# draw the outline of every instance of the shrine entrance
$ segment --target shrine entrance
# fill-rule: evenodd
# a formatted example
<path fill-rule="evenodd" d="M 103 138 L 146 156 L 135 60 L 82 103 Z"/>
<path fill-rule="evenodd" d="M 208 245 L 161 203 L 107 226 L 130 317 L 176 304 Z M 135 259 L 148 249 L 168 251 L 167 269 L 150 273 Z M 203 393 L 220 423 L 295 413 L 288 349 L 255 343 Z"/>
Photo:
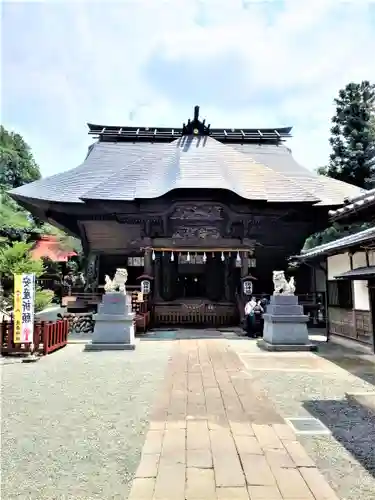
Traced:
<path fill-rule="evenodd" d="M 222 259 L 222 252 L 202 251 L 195 253 L 180 251 L 173 259 L 171 253 L 155 253 L 155 281 L 154 321 L 157 326 L 169 325 L 203 327 L 218 327 L 238 324 L 239 313 L 235 295 L 236 283 L 240 281 L 240 270 L 235 264 L 236 254 L 228 255 Z"/>
<path fill-rule="evenodd" d="M 178 264 L 178 271 L 176 297 L 181 299 L 188 298 L 190 299 L 195 298 L 203 298 L 207 296 L 206 283 L 206 267 L 204 263 L 200 264 L 187 264 Z"/>

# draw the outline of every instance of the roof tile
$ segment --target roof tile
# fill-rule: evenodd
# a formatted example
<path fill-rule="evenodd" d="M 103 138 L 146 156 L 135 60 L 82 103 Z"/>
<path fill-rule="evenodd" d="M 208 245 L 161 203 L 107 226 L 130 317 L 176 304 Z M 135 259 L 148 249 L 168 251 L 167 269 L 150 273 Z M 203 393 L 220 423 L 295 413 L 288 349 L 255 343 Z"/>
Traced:
<path fill-rule="evenodd" d="M 340 205 L 345 197 L 360 193 L 359 189 L 345 183 L 320 176 L 300 166 L 293 158 L 289 149 L 284 146 L 224 144 L 210 137 L 186 136 L 169 143 L 156 143 L 138 142 L 132 143 L 98 142 L 94 144 L 84 162 L 74 169 L 23 186 L 12 191 L 14 196 L 60 202 L 82 203 L 87 199 L 95 199 L 132 200 L 136 198 L 155 198 L 177 188 L 219 188 L 229 190 L 246 199 L 265 200 L 272 202 L 308 202 L 326 205 Z"/>

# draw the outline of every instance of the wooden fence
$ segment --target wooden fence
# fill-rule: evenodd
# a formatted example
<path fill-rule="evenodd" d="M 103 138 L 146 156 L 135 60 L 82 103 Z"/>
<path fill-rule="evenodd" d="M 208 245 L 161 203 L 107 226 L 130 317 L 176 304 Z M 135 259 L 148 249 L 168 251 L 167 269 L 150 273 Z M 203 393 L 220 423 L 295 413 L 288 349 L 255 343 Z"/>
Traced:
<path fill-rule="evenodd" d="M 66 345 L 68 340 L 69 322 L 67 319 L 47 322 L 34 322 L 34 332 L 33 336 L 34 352 L 40 355 L 46 355 Z M 13 321 L 2 321 L 0 324 L 1 355 L 14 354 L 26 354 L 31 352 L 31 344 L 14 343 L 13 338 Z"/>
<path fill-rule="evenodd" d="M 166 305 L 162 304 L 156 304 L 154 311 L 154 321 L 157 326 L 168 325 L 184 326 L 184 325 L 212 327 L 217 327 L 232 326 L 238 324 L 239 320 L 238 313 L 234 305 L 226 305 L 216 304 L 212 310 L 206 304 L 185 306 L 181 304 L 170 304 Z"/>

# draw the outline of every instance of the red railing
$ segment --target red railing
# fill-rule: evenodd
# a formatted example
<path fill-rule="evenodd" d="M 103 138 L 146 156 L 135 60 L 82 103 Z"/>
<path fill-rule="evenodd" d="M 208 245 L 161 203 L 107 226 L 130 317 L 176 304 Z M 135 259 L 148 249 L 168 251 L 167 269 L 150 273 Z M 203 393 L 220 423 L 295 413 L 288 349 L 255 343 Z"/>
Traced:
<path fill-rule="evenodd" d="M 34 322 L 34 332 L 33 336 L 34 352 L 42 355 L 46 355 L 66 345 L 68 340 L 69 322 L 66 318 L 62 320 L 46 322 Z M 0 325 L 1 354 L 26 354 L 31 352 L 31 344 L 26 344 L 14 343 L 13 338 L 13 321 L 2 321 Z"/>

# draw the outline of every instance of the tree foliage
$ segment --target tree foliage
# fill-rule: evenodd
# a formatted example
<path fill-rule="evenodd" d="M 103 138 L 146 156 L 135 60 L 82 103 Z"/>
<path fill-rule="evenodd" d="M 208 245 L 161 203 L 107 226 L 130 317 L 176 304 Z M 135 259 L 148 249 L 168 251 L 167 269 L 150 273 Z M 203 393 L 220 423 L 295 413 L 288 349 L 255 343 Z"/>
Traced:
<path fill-rule="evenodd" d="M 39 235 L 49 234 L 55 236 L 59 243 L 62 250 L 69 251 L 81 252 L 81 245 L 79 240 L 50 225 L 37 220 L 29 213 L 18 205 L 7 193 L 8 190 L 12 189 L 41 178 L 40 170 L 34 159 L 29 146 L 19 134 L 7 131 L 3 126 L 0 126 L 0 247 L 6 242 L 24 241 L 27 242 L 37 239 Z"/>
<path fill-rule="evenodd" d="M 331 226 L 320 232 L 314 234 L 307 238 L 304 245 L 303 250 L 306 251 L 317 246 L 334 241 L 340 238 L 362 231 L 371 227 L 370 223 L 364 222 L 366 223 L 354 223 L 350 225 L 342 225 L 335 223 Z"/>
<path fill-rule="evenodd" d="M 32 259 L 30 255 L 30 250 L 32 246 L 32 243 L 18 242 L 14 242 L 13 244 L 7 245 L 0 250 L 0 275 L 7 280 L 13 280 L 13 274 L 31 273 L 35 273 L 36 277 L 38 277 L 42 275 L 44 271 L 44 266 L 42 260 L 38 259 Z"/>
<path fill-rule="evenodd" d="M 363 80 L 360 84 L 350 82 L 345 88 L 340 90 L 338 97 L 334 100 L 336 107 L 336 112 L 332 119 L 331 137 L 329 141 L 332 149 L 328 166 L 319 168 L 318 173 L 367 189 L 375 187 L 375 85 Z"/>
<path fill-rule="evenodd" d="M 35 273 L 36 277 L 41 276 L 44 272 L 44 265 L 42 259 L 31 259 L 30 252 L 33 243 L 17 242 L 0 247 L 0 281 L 5 284 L 4 291 L 4 296 L 0 297 L 0 306 L 7 310 L 11 310 L 13 306 L 13 282 L 14 274 L 31 273 Z M 55 293 L 51 290 L 43 290 L 38 286 L 36 286 L 35 293 L 35 304 L 34 302 L 35 311 L 38 312 L 44 309 L 51 304 Z"/>
<path fill-rule="evenodd" d="M 40 179 L 41 175 L 38 165 L 37 165 L 29 147 L 20 134 L 9 132 L 2 126 L 0 126 L 0 186 L 6 190 L 18 187 L 24 184 Z"/>

